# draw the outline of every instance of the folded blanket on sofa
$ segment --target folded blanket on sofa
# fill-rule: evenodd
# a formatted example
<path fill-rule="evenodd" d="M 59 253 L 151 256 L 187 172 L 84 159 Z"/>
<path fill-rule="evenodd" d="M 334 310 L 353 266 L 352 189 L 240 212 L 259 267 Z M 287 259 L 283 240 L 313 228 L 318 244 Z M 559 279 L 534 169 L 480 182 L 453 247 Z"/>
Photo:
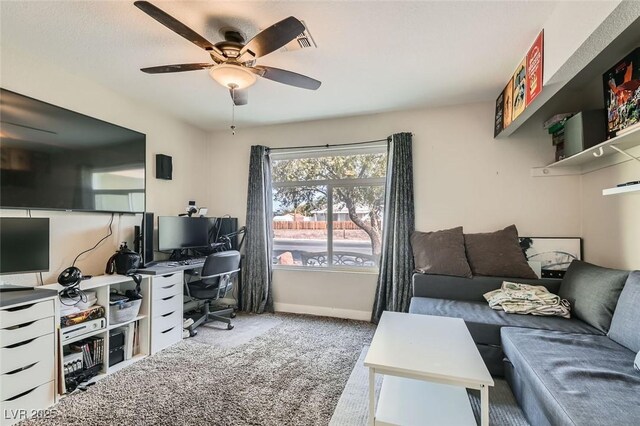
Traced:
<path fill-rule="evenodd" d="M 484 297 L 487 301 L 492 309 L 505 311 L 506 313 L 529 314 L 543 316 L 560 316 L 566 318 L 570 318 L 570 306 L 568 301 L 560 298 L 559 296 L 551 293 L 543 286 L 537 286 L 504 281 L 500 289 L 485 293 Z"/>

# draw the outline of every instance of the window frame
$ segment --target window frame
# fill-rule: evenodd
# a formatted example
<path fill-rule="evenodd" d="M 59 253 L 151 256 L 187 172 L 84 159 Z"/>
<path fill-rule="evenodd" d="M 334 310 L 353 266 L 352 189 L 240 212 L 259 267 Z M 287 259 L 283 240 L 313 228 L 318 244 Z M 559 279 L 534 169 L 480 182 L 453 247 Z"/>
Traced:
<path fill-rule="evenodd" d="M 334 187 L 341 187 L 351 188 L 369 186 L 386 186 L 386 176 L 385 177 L 369 178 L 328 179 L 301 181 L 293 181 L 277 182 L 272 179 L 271 183 L 272 189 L 279 188 L 313 186 L 323 186 L 327 188 L 327 256 L 330 263 L 325 267 L 313 267 L 301 265 L 284 265 L 272 264 L 273 269 L 316 272 L 327 271 L 373 273 L 379 273 L 379 266 L 371 267 L 333 265 L 333 209 Z M 269 154 L 271 161 L 303 159 L 308 158 L 332 156 L 343 156 L 369 154 L 387 154 L 387 144 L 374 144 L 356 148 L 333 148 L 294 150 Z"/>

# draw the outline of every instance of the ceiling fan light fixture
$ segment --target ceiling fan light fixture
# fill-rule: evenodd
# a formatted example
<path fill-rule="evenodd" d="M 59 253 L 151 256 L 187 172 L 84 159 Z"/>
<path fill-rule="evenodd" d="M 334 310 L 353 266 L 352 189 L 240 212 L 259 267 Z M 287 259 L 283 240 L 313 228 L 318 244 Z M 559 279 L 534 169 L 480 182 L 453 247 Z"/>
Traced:
<path fill-rule="evenodd" d="M 211 78 L 226 88 L 231 89 L 236 89 L 241 90 L 251 86 L 255 83 L 257 78 L 255 74 L 240 65 L 225 64 L 221 64 L 211 68 L 210 73 Z"/>

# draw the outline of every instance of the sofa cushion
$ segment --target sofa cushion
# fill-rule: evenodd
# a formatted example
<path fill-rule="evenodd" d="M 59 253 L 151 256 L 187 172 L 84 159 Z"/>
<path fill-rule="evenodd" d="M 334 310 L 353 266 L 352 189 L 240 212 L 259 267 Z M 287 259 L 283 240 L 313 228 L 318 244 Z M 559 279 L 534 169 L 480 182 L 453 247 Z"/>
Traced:
<path fill-rule="evenodd" d="M 485 302 L 483 295 L 488 292 L 500 288 L 503 282 L 512 280 L 511 278 L 501 277 L 493 277 L 475 276 L 471 278 L 454 277 L 450 276 L 423 274 L 417 273 L 413 275 L 413 297 L 425 297 L 473 301 Z M 517 282 L 521 283 L 544 286 L 552 293 L 557 294 L 560 285 L 560 281 L 555 279 L 518 279 Z"/>
<path fill-rule="evenodd" d="M 499 231 L 488 233 L 464 234 L 466 253 L 473 275 L 490 276 L 497 276 L 513 278 L 525 278 L 536 279 L 536 275 L 529 265 L 519 244 L 517 228 L 514 224 Z"/>
<path fill-rule="evenodd" d="M 447 275 L 463 277 L 471 277 L 471 271 L 466 256 L 462 226 L 450 229 L 431 232 L 414 232 L 410 239 L 413 252 L 415 269 L 422 273 Z"/>
<path fill-rule="evenodd" d="M 593 333 L 600 334 L 596 329 L 577 319 L 567 319 L 559 317 L 545 317 L 529 315 L 509 314 L 491 309 L 486 302 L 458 301 L 454 300 L 413 297 L 410 304 L 409 312 L 413 313 L 460 318 L 464 320 L 473 338 L 476 343 L 500 346 L 500 328 L 505 327 L 524 327 L 548 330 L 559 330 L 576 333 Z"/>
<path fill-rule="evenodd" d="M 613 316 L 610 329 L 608 335 L 611 339 L 635 352 L 640 352 L 640 271 L 635 271 L 630 273 L 618 300 Z"/>
<path fill-rule="evenodd" d="M 623 287 L 630 272 L 606 268 L 580 261 L 574 260 L 570 265 L 566 273 L 558 293 L 560 297 L 569 301 L 571 305 L 572 315 L 586 322 L 604 333 L 608 332 L 616 305 Z"/>
<path fill-rule="evenodd" d="M 626 425 L 637 424 L 640 417 L 640 376 L 633 371 L 633 359 L 635 354 L 607 337 L 601 335 L 579 334 L 506 327 L 501 330 L 504 352 L 522 381 L 526 383 L 531 398 L 538 400 L 550 425 Z"/>

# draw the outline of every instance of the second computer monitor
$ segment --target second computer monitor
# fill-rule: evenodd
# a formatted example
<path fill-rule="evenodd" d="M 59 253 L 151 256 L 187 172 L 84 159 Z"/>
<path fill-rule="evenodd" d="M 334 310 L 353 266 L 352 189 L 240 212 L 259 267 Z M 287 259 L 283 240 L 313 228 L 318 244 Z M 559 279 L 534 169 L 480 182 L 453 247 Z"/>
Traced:
<path fill-rule="evenodd" d="M 158 219 L 158 240 L 159 250 L 179 250 L 191 248 L 198 248 L 207 247 L 209 242 L 208 230 L 209 228 L 209 222 L 207 218 L 196 218 L 172 216 L 160 216 Z"/>
<path fill-rule="evenodd" d="M 0 274 L 14 274 L 34 272 L 43 272 L 49 270 L 49 262 L 50 230 L 48 218 L 26 218 L 4 217 L 0 219 Z"/>

